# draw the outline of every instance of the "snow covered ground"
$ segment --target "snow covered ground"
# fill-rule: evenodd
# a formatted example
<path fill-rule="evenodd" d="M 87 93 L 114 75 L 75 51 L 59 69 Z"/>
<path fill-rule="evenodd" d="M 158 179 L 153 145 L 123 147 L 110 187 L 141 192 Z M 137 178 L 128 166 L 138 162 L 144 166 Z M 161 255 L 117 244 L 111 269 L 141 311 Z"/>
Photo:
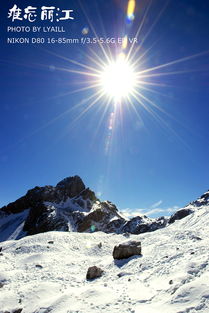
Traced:
<path fill-rule="evenodd" d="M 50 232 L 23 238 L 19 240 L 12 240 L 1 243 L 2 249 L 0 260 L 0 312 L 13 312 L 17 309 L 22 308 L 22 313 L 95 313 L 102 312 L 113 313 L 117 312 L 124 313 L 209 313 L 209 211 L 207 207 L 201 207 L 192 214 L 163 229 L 139 235 L 131 235 L 129 239 L 122 235 L 110 234 L 99 232 L 90 234 L 84 233 Z M 123 261 L 114 262 L 112 255 L 114 245 L 131 239 L 142 241 L 142 256 L 133 257 Z M 88 267 L 94 265 L 101 267 L 104 271 L 103 276 L 93 281 L 86 281 L 86 274 Z M 98 246 L 102 242 L 102 247 Z"/>

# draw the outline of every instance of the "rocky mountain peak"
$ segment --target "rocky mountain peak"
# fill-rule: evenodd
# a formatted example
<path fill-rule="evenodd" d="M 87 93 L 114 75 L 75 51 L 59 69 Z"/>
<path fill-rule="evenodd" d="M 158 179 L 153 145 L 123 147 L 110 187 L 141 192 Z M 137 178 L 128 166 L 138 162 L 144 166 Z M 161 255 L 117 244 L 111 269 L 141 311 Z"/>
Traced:
<path fill-rule="evenodd" d="M 192 205 L 197 207 L 205 205 L 209 205 L 209 190 L 206 192 L 196 200 L 190 203 L 189 205 Z"/>
<path fill-rule="evenodd" d="M 71 177 L 67 177 L 59 182 L 56 186 L 56 189 L 64 189 L 68 190 L 68 193 L 70 197 L 73 197 L 77 195 L 82 192 L 86 188 L 82 180 L 78 175 Z"/>
<path fill-rule="evenodd" d="M 179 210 L 178 210 L 169 218 L 168 223 L 170 224 L 187 216 L 191 214 L 196 210 L 199 208 L 209 205 L 209 190 L 206 192 L 196 200 L 191 202 L 183 208 Z"/>
<path fill-rule="evenodd" d="M 178 220 L 183 218 L 197 210 L 203 206 L 208 205 L 209 199 L 209 191 L 207 192 L 184 208 L 180 209 L 169 218 L 163 217 L 154 219 L 143 216 L 137 216 L 129 219 L 125 217 L 120 213 L 115 205 L 109 201 L 100 201 L 92 190 L 86 187 L 81 178 L 77 176 L 68 177 L 58 182 L 56 186 L 49 185 L 41 187 L 37 186 L 26 193 L 26 195 L 7 205 L 0 209 L 0 232 L 1 240 L 13 239 L 17 239 L 27 235 L 33 235 L 41 232 L 54 231 L 68 231 L 87 232 L 102 231 L 108 233 L 127 233 L 138 234 L 153 231 L 166 226 Z"/>

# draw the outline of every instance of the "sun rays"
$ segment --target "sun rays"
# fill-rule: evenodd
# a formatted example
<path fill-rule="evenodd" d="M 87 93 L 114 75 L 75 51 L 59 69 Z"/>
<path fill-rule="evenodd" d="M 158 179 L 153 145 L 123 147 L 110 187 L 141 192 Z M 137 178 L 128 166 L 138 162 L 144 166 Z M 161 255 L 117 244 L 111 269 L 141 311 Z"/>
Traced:
<path fill-rule="evenodd" d="M 152 6 L 152 0 L 146 7 L 140 21 L 135 12 L 137 5 L 135 0 L 129 0 L 127 3 L 127 9 L 123 16 L 128 20 L 128 26 L 122 36 L 124 39 L 121 44 L 113 44 L 101 42 L 98 34 L 82 3 L 79 1 L 81 7 L 88 23 L 89 28 L 97 40 L 97 45 L 89 45 L 88 51 L 85 55 L 85 62 L 82 62 L 50 52 L 60 58 L 67 62 L 66 67 L 56 67 L 57 70 L 64 71 L 72 73 L 79 83 L 79 88 L 70 91 L 69 94 L 79 93 L 82 98 L 82 93 L 85 98 L 82 102 L 83 109 L 77 116 L 74 122 L 76 122 L 89 111 L 92 109 L 101 111 L 101 118 L 98 124 L 98 128 L 107 111 L 109 106 L 113 108 L 109 110 L 117 116 L 117 111 L 121 111 L 123 106 L 129 106 L 137 117 L 138 107 L 142 108 L 149 113 L 153 118 L 157 119 L 160 125 L 163 125 L 161 113 L 169 115 L 151 95 L 156 94 L 166 96 L 161 89 L 165 87 L 171 87 L 163 77 L 183 74 L 196 71 L 191 69 L 187 70 L 180 68 L 176 70 L 175 65 L 194 59 L 208 53 L 208 51 L 198 53 L 188 56 L 175 59 L 149 67 L 147 65 L 151 53 L 154 48 L 155 43 L 145 50 L 143 48 L 144 43 L 162 16 L 169 2 L 169 0 L 159 11 L 159 13 L 150 25 L 146 33 L 142 35 L 143 28 Z M 133 23 L 138 23 L 135 34 L 135 38 L 140 38 L 139 44 L 129 42 L 129 33 Z M 85 96 L 85 92 L 91 92 L 90 96 Z M 118 30 L 118 37 L 121 37 L 121 30 Z M 74 107 L 80 107 L 80 103 Z"/>
<path fill-rule="evenodd" d="M 115 122 L 117 119 L 117 125 L 122 124 L 123 112 L 126 108 L 139 120 L 143 119 L 139 112 L 146 111 L 159 125 L 159 126 L 177 136 L 176 132 L 168 126 L 167 119 L 175 119 L 161 104 L 154 95 L 165 97 L 169 96 L 162 89 L 171 87 L 168 77 L 185 74 L 191 72 L 201 71 L 201 69 L 193 68 L 185 69 L 180 66 L 194 59 L 206 55 L 209 51 L 198 52 L 192 55 L 180 57 L 179 59 L 166 56 L 166 62 L 162 63 L 154 63 L 150 62 L 152 53 L 159 38 L 150 44 L 146 49 L 144 44 L 158 22 L 161 18 L 167 6 L 168 2 L 161 8 L 155 18 L 148 26 L 146 32 L 143 31 L 152 7 L 152 1 L 145 7 L 139 19 L 137 15 L 139 2 L 132 0 L 127 0 L 127 6 L 124 12 L 124 28 L 117 30 L 117 36 L 123 38 L 122 43 L 101 42 L 100 37 L 96 30 L 96 26 L 88 15 L 81 1 L 79 1 L 81 7 L 88 25 L 89 32 L 83 35 L 84 37 L 91 34 L 97 39 L 97 44 L 93 45 L 89 44 L 86 50 L 82 52 L 83 57 L 75 59 L 50 50 L 43 50 L 57 59 L 55 69 L 58 71 L 69 73 L 69 82 L 65 82 L 65 85 L 69 84 L 69 90 L 62 94 L 57 95 L 53 98 L 66 97 L 78 94 L 80 99 L 74 105 L 41 128 L 47 127 L 73 110 L 77 111 L 75 118 L 70 121 L 69 127 L 74 127 L 79 121 L 83 117 L 89 112 L 95 113 L 99 112 L 100 116 L 96 121 L 94 126 L 95 132 L 92 137 L 96 136 L 104 121 L 106 122 L 106 130 L 108 139 L 105 145 L 105 153 L 108 153 L 108 151 L 115 126 Z M 46 68 L 47 64 L 32 64 L 31 62 L 30 66 Z M 138 39 L 138 43 L 128 41 L 131 35 Z M 83 49 L 82 44 L 78 49 Z M 65 62 L 58 62 L 61 60 Z"/>
<path fill-rule="evenodd" d="M 111 63 L 104 67 L 103 71 L 101 73 L 100 80 L 101 88 L 107 96 L 109 96 L 113 99 L 115 103 L 119 102 L 122 98 L 127 98 L 127 96 L 132 94 L 134 89 L 137 84 L 137 77 L 133 67 L 122 57 L 119 55 L 115 62 L 111 62 Z"/>

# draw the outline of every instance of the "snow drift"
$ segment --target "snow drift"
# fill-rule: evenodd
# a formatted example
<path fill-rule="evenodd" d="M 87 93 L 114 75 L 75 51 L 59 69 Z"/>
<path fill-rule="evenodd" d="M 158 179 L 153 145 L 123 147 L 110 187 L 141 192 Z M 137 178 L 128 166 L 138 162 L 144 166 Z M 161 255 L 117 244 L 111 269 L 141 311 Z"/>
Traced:
<path fill-rule="evenodd" d="M 209 313 L 209 307 L 209 259 L 208 255 L 209 235 L 209 212 L 207 206 L 202 205 L 185 218 L 176 221 L 169 226 L 156 231 L 137 235 L 130 235 L 129 239 L 120 234 L 107 234 L 102 232 L 88 233 L 66 232 L 49 232 L 25 237 L 19 240 L 6 241 L 2 243 L 0 281 L 0 313 L 18 311 L 24 313 L 95 313 L 102 312 L 117 313 L 141 313 Z M 112 256 L 113 247 L 126 240 L 139 240 L 142 244 L 142 255 L 123 260 L 115 261 Z M 93 281 L 86 281 L 86 275 L 88 267 L 97 265 L 105 272 L 101 277 Z"/>

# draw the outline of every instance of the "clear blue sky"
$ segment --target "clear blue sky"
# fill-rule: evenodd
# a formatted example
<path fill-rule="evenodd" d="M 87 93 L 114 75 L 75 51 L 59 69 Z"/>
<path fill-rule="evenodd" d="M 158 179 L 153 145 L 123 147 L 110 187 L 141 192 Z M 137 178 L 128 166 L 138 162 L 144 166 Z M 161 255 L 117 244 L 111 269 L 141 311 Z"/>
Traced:
<path fill-rule="evenodd" d="M 94 89 L 72 93 L 76 89 L 88 86 L 88 77 L 70 72 L 70 70 L 82 70 L 78 65 L 68 62 L 67 57 L 90 66 L 94 65 L 88 57 L 92 49 L 104 60 L 102 52 L 98 45 L 67 44 L 37 45 L 6 44 L 6 37 L 33 37 L 33 33 L 25 34 L 6 33 L 6 26 L 64 26 L 66 34 L 41 34 L 41 37 L 58 37 L 81 38 L 83 27 L 89 27 L 89 34 L 84 36 L 95 37 L 90 25 L 78 1 L 51 0 L 37 1 L 4 1 L 0 5 L 0 28 L 1 32 L 0 45 L 1 52 L 0 59 L 1 74 L 0 79 L 0 128 L 0 207 L 25 194 L 27 190 L 37 185 L 55 184 L 66 176 L 79 175 L 87 186 L 100 194 L 100 199 L 113 201 L 120 209 L 128 208 L 132 210 L 160 208 L 166 210 L 155 214 L 167 214 L 166 209 L 176 206 L 180 207 L 199 196 L 209 188 L 208 176 L 209 172 L 208 118 L 209 114 L 209 53 L 158 70 L 152 73 L 179 72 L 172 75 L 153 76 L 146 79 L 151 83 L 160 85 L 149 86 L 156 92 L 144 91 L 142 93 L 160 108 L 155 108 L 148 104 L 158 116 L 158 121 L 140 105 L 135 103 L 137 114 L 126 101 L 122 101 L 122 121 L 117 119 L 111 133 L 108 128 L 112 107 L 111 103 L 105 112 L 105 98 L 97 103 L 78 119 L 79 115 L 87 108 L 89 103 L 78 104 L 98 90 Z M 140 45 L 164 6 L 165 8 L 144 42 L 137 56 L 150 48 L 143 60 L 143 69 L 149 68 L 209 50 L 209 2 L 194 0 L 175 1 L 155 0 L 149 10 L 138 39 Z M 86 0 L 81 2 L 99 37 L 122 37 L 127 31 L 130 38 L 134 37 L 150 1 L 140 0 L 136 1 L 135 19 L 132 25 L 126 26 L 125 13 L 128 1 L 106 0 Z M 26 21 L 12 22 L 7 18 L 8 10 L 15 4 L 22 8 L 29 6 L 53 5 L 65 9 L 74 9 L 75 20 L 52 23 L 38 20 L 33 24 Z M 112 138 L 108 152 L 104 152 L 109 133 Z M 110 45 L 113 54 L 116 49 Z"/>

